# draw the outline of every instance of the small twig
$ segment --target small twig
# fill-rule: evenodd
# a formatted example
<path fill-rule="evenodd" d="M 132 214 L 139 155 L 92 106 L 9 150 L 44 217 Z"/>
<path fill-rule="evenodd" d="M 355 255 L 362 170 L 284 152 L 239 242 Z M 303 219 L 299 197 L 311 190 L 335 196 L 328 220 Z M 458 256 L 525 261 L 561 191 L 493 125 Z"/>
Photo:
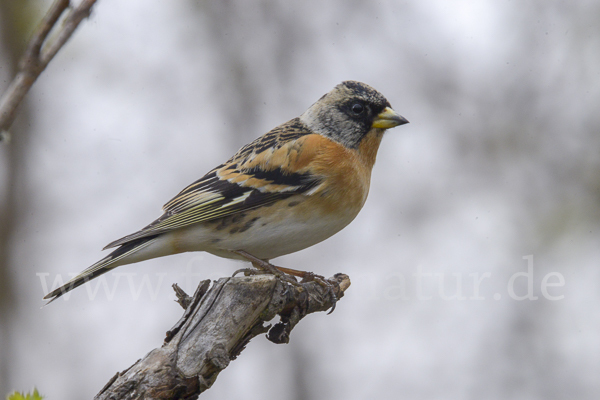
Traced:
<path fill-rule="evenodd" d="M 192 297 L 191 297 L 176 283 L 175 282 L 172 286 L 175 292 L 177 299 L 176 301 L 184 310 L 188 308 L 192 301 Z"/>
<path fill-rule="evenodd" d="M 188 319 L 191 312 L 206 293 L 210 285 L 211 280 L 203 280 L 199 284 L 193 297 L 188 296 L 176 283 L 172 286 L 175 292 L 177 298 L 177 302 L 185 311 L 184 315 L 180 319 L 173 328 L 166 332 L 165 343 L 168 343 L 179 331 L 187 319 Z"/>
<path fill-rule="evenodd" d="M 69 0 L 57 0 L 51 6 L 46 15 L 40 23 L 36 31 L 30 41 L 23 57 L 21 60 L 19 67 L 24 70 L 31 69 L 32 65 L 38 61 L 42 46 L 47 39 L 49 34 L 58 21 L 63 12 L 69 7 Z"/>
<path fill-rule="evenodd" d="M 18 71 L 0 100 L 0 141 L 6 141 L 9 136 L 8 131 L 16 116 L 16 111 L 37 78 L 71 36 L 82 20 L 90 15 L 91 9 L 97 0 L 82 0 L 79 5 L 71 9 L 58 30 L 53 41 L 48 41 L 49 34 L 55 27 L 63 14 L 70 6 L 70 0 L 56 0 L 47 12 L 30 41 L 24 54 L 19 63 Z"/>

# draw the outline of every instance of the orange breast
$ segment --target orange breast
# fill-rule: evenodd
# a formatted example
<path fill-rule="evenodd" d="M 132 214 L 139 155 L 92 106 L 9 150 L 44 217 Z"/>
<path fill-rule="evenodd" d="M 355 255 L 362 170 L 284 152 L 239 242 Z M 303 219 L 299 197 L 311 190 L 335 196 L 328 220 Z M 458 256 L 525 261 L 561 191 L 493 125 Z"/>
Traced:
<path fill-rule="evenodd" d="M 301 170 L 307 170 L 316 175 L 325 176 L 325 181 L 313 195 L 320 208 L 326 213 L 347 213 L 356 215 L 365 203 L 369 190 L 371 173 L 384 130 L 373 129 L 364 138 L 357 149 L 349 149 L 338 143 L 319 135 L 309 135 L 302 138 L 302 151 L 298 154 L 294 167 Z"/>

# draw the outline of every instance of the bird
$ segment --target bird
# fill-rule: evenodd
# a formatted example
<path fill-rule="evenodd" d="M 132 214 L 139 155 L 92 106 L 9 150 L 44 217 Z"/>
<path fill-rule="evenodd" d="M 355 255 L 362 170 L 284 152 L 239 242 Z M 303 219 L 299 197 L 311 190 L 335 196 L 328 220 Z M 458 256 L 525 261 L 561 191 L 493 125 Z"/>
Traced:
<path fill-rule="evenodd" d="M 112 252 L 80 273 L 65 284 L 43 296 L 49 303 L 81 285 L 119 266 L 183 252 L 202 251 L 225 258 L 250 261 L 253 266 L 284 277 L 291 275 L 306 277 L 311 273 L 272 265 L 269 260 L 308 248 L 332 236 L 348 225 L 357 215 L 365 203 L 369 191 L 371 174 L 382 138 L 387 129 L 408 123 L 406 119 L 396 112 L 382 94 L 368 85 L 357 81 L 343 81 L 323 96 L 298 117 L 280 125 L 243 147 L 228 160 L 214 168 L 184 189 L 163 206 L 163 214 L 141 230 L 109 243 L 103 250 L 115 248 Z"/>

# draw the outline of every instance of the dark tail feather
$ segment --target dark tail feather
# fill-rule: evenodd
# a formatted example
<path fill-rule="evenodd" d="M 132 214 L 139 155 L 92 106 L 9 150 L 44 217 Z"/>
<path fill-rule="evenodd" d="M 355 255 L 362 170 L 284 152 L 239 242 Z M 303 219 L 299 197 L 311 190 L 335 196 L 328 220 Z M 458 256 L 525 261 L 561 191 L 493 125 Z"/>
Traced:
<path fill-rule="evenodd" d="M 66 293 L 103 274 L 120 265 L 113 265 L 118 261 L 131 254 L 151 244 L 158 235 L 141 238 L 122 245 L 107 256 L 86 269 L 78 275 L 62 286 L 48 293 L 43 299 L 50 300 L 46 304 L 49 304 Z"/>
<path fill-rule="evenodd" d="M 52 302 L 68 292 L 101 275 L 111 270 L 110 266 L 104 266 L 89 272 L 84 271 L 62 286 L 48 293 L 43 299 L 45 300 L 49 300 L 46 305 Z M 90 267 L 91 268 L 99 264 L 110 265 L 113 258 L 111 254 Z"/>

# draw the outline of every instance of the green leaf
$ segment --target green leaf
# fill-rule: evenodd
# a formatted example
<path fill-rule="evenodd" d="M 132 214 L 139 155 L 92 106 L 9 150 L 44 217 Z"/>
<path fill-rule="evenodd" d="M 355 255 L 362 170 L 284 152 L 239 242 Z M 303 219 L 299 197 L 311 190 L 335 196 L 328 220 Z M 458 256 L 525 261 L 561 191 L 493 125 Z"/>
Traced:
<path fill-rule="evenodd" d="M 7 400 L 41 400 L 44 398 L 39 393 L 37 389 L 34 388 L 33 392 L 34 393 L 30 394 L 29 393 L 25 395 L 21 393 L 16 391 L 12 393 L 7 396 Z"/>

